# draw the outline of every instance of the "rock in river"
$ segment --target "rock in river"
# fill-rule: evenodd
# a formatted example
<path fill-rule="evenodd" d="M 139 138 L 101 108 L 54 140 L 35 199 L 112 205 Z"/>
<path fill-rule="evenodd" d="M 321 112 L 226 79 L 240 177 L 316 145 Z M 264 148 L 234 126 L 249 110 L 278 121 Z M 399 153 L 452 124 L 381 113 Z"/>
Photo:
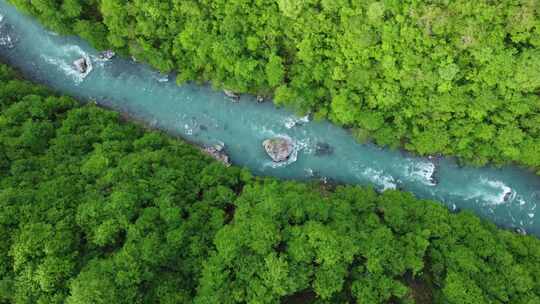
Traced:
<path fill-rule="evenodd" d="M 238 101 L 240 98 L 239 94 L 236 93 L 232 91 L 224 89 L 223 91 L 226 96 L 230 98 L 234 101 Z"/>
<path fill-rule="evenodd" d="M 73 64 L 78 73 L 84 74 L 87 72 L 88 68 L 88 63 L 86 59 L 86 58 L 83 57 L 74 61 Z"/>
<path fill-rule="evenodd" d="M 220 144 L 215 144 L 217 145 L 204 147 L 203 151 L 217 160 L 223 163 L 224 165 L 229 166 L 231 165 L 228 155 L 226 154 L 224 150 L 224 146 Z"/>
<path fill-rule="evenodd" d="M 513 193 L 513 190 L 511 189 L 509 189 L 504 193 L 503 200 L 505 202 L 509 201 L 512 197 Z"/>
<path fill-rule="evenodd" d="M 115 52 L 111 50 L 107 50 L 102 52 L 98 55 L 99 59 L 104 60 L 108 60 L 112 59 L 115 55 Z"/>
<path fill-rule="evenodd" d="M 263 142 L 263 146 L 267 154 L 271 157 L 274 162 L 279 162 L 286 161 L 294 150 L 293 142 L 289 138 L 281 137 L 273 137 L 275 138 L 268 139 Z"/>
<path fill-rule="evenodd" d="M 333 154 L 334 149 L 333 148 L 332 146 L 327 143 L 322 142 L 318 142 L 315 147 L 315 155 L 320 157 L 321 156 L 327 156 Z"/>

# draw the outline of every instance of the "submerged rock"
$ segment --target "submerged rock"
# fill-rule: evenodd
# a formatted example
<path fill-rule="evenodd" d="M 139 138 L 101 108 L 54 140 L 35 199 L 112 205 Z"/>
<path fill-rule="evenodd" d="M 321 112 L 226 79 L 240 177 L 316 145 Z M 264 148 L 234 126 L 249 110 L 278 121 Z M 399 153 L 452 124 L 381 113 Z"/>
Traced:
<path fill-rule="evenodd" d="M 290 139 L 283 137 L 276 137 L 269 139 L 265 140 L 262 144 L 266 152 L 271 158 L 275 162 L 282 162 L 287 160 L 293 151 L 294 147 L 293 143 Z"/>
<path fill-rule="evenodd" d="M 430 183 L 434 186 L 437 186 L 439 183 L 439 179 L 437 175 L 438 171 L 438 167 L 437 164 L 434 164 L 434 168 L 431 174 L 428 179 Z"/>
<path fill-rule="evenodd" d="M 518 228 L 515 229 L 515 232 L 522 235 L 527 235 L 527 233 L 525 229 L 523 228 L 518 227 Z"/>
<path fill-rule="evenodd" d="M 220 144 L 217 144 L 212 146 L 204 147 L 203 151 L 217 160 L 221 162 L 228 167 L 229 166 L 231 165 L 228 155 L 226 154 L 224 150 L 224 146 Z"/>
<path fill-rule="evenodd" d="M 240 95 L 232 91 L 224 89 L 223 91 L 226 96 L 230 98 L 234 101 L 238 101 L 240 99 Z"/>
<path fill-rule="evenodd" d="M 334 148 L 327 143 L 322 142 L 318 142 L 315 147 L 315 155 L 318 156 L 327 156 L 333 154 Z"/>
<path fill-rule="evenodd" d="M 434 186 L 438 185 L 439 184 L 439 180 L 438 178 L 434 173 L 429 180 Z"/>
<path fill-rule="evenodd" d="M 442 158 L 439 156 L 437 156 L 435 160 L 434 162 L 433 160 L 434 169 L 432 174 L 430 180 L 435 186 L 439 184 L 439 173 L 440 165 L 438 161 Z"/>
<path fill-rule="evenodd" d="M 438 175 L 439 171 L 439 161 L 444 157 L 440 154 L 439 154 L 432 156 L 428 156 L 428 159 L 433 163 L 434 169 L 432 174 L 430 180 L 434 185 L 438 185 L 439 183 L 439 179 Z"/>
<path fill-rule="evenodd" d="M 290 129 L 296 126 L 300 126 L 305 124 L 309 122 L 310 120 L 310 114 L 308 114 L 302 117 L 295 117 L 297 116 L 287 118 L 285 122 L 285 127 L 288 129 Z"/>
<path fill-rule="evenodd" d="M 110 50 L 107 50 L 102 52 L 98 55 L 99 59 L 104 60 L 109 60 L 113 58 L 116 55 L 114 51 Z"/>
<path fill-rule="evenodd" d="M 225 151 L 224 150 L 224 145 L 222 144 L 216 144 L 214 145 L 213 146 L 213 147 L 216 151 L 221 152 Z"/>
<path fill-rule="evenodd" d="M 433 155 L 428 155 L 427 158 L 432 161 L 438 161 L 442 159 L 442 155 L 440 154 L 437 154 Z"/>
<path fill-rule="evenodd" d="M 0 46 L 6 47 L 6 48 L 10 49 L 14 47 L 15 45 L 13 40 L 10 35 L 7 35 L 3 37 L 0 36 Z"/>
<path fill-rule="evenodd" d="M 88 71 L 89 63 L 88 65 L 87 59 L 83 57 L 74 61 L 73 64 L 78 73 L 84 74 Z"/>
<path fill-rule="evenodd" d="M 513 192 L 511 189 L 509 190 L 508 190 L 504 193 L 503 200 L 505 202 L 509 201 L 511 199 Z"/>
<path fill-rule="evenodd" d="M 408 173 L 407 171 L 408 176 L 428 186 L 437 186 L 439 182 L 438 177 L 438 163 L 429 158 L 428 157 L 428 161 L 424 160 L 420 161 L 412 161 L 410 165 L 408 165 Z"/>
<path fill-rule="evenodd" d="M 322 190 L 333 192 L 337 189 L 338 186 L 343 185 L 343 184 L 334 179 L 325 176 L 321 176 L 318 180 L 319 180 L 319 185 Z"/>
<path fill-rule="evenodd" d="M 3 18 L 1 14 L 0 17 L 0 47 L 4 47 L 8 49 L 14 48 L 17 41 L 16 35 L 11 25 L 2 23 Z"/>

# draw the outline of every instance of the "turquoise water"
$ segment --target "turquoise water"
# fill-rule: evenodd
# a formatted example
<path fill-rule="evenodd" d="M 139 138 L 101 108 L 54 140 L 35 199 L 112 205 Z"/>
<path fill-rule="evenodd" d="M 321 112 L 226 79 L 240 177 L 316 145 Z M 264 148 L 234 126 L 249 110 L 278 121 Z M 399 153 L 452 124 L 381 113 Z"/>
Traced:
<path fill-rule="evenodd" d="M 445 159 L 435 161 L 414 157 L 404 153 L 356 143 L 347 131 L 325 122 L 308 122 L 286 110 L 276 108 L 269 102 L 258 104 L 251 96 L 244 96 L 235 104 L 223 94 L 204 86 L 187 85 L 176 86 L 174 76 L 161 74 L 142 64 L 118 58 L 108 61 L 99 61 L 97 52 L 78 38 L 60 36 L 47 31 L 30 18 L 22 15 L 4 1 L 0 0 L 0 58 L 18 68 L 28 77 L 68 94 L 82 98 L 95 100 L 99 103 L 130 114 L 146 123 L 200 144 L 223 143 L 234 164 L 247 167 L 257 174 L 293 179 L 328 178 L 338 181 L 373 186 L 380 190 L 399 188 L 410 191 L 419 197 L 443 201 L 452 209 L 471 209 L 479 215 L 505 227 L 519 228 L 529 233 L 540 235 L 540 221 L 536 215 L 536 208 L 540 200 L 540 177 L 515 167 L 495 168 L 460 168 L 453 160 Z M 287 163 L 278 165 L 272 162 L 265 153 L 261 144 L 263 140 L 273 136 L 288 136 L 295 142 L 296 152 Z M 92 70 L 85 79 L 72 68 L 72 61 L 84 56 L 92 62 Z M 430 177 L 436 167 L 437 185 Z"/>

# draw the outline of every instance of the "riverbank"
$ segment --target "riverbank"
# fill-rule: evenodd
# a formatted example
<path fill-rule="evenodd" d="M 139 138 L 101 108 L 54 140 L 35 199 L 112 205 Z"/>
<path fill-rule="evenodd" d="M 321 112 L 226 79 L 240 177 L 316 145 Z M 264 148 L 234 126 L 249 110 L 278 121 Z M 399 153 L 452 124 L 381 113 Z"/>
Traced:
<path fill-rule="evenodd" d="M 174 8 L 155 4 L 137 5 L 126 11 L 119 7 L 74 0 L 74 7 L 83 7 L 94 14 L 81 14 L 81 10 L 65 11 L 71 18 L 64 18 L 62 14 L 46 14 L 58 10 L 54 4 L 44 4 L 37 9 L 34 4 L 17 2 L 19 8 L 31 13 L 42 22 L 57 31 L 78 34 L 98 48 L 114 47 L 121 53 L 134 56 L 161 71 L 179 71 L 177 81 L 209 81 L 218 87 L 237 92 L 258 92 L 274 96 L 275 102 L 300 112 L 312 112 L 315 116 L 328 119 L 341 126 L 351 126 L 381 146 L 402 147 L 419 155 L 443 154 L 456 157 L 475 165 L 519 163 L 538 172 L 540 165 L 540 131 L 537 127 L 540 82 L 536 76 L 540 67 L 539 48 L 532 20 L 540 17 L 530 4 L 506 0 L 501 3 L 476 2 L 470 6 L 463 5 L 441 4 L 434 8 L 426 3 L 384 5 L 379 3 L 345 4 L 321 7 L 305 3 L 297 7 L 271 2 L 262 5 L 231 3 L 213 6 L 201 3 L 195 10 L 188 4 L 175 4 Z M 461 26 L 472 10 L 482 11 L 486 16 L 470 19 L 479 30 L 474 36 Z M 231 20 L 247 19 L 248 28 L 239 27 Z M 160 27 L 156 20 L 170 20 L 172 27 Z M 517 12 L 522 12 L 531 18 L 522 18 Z M 363 21 L 356 25 L 356 17 Z M 154 17 L 147 16 L 150 9 Z"/>
<path fill-rule="evenodd" d="M 338 302 L 344 299 L 359 301 L 371 298 L 376 303 L 430 299 L 434 302 L 491 301 L 505 297 L 510 302 L 526 301 L 533 302 L 540 298 L 540 240 L 499 229 L 469 212 L 450 213 L 442 204 L 416 198 L 408 193 L 390 190 L 378 195 L 370 188 L 344 185 L 325 190 L 310 184 L 253 176 L 245 169 L 224 166 L 204 155 L 198 148 L 163 133 L 145 129 L 117 113 L 61 96 L 14 76 L 12 70 L 0 65 L 0 266 L 0 283 L 6 287 L 0 294 L 0 301 L 10 302 L 77 303 L 144 303 L 159 302 L 182 303 L 246 303 L 262 299 L 277 302 L 303 298 L 306 304 L 316 301 Z M 473 272 L 467 265 L 477 265 Z"/>
<path fill-rule="evenodd" d="M 347 184 L 369 185 L 380 191 L 399 188 L 412 192 L 418 197 L 445 202 L 450 209 L 472 210 L 477 214 L 501 226 L 519 228 L 533 234 L 540 233 L 536 207 L 540 200 L 540 178 L 516 167 L 490 168 L 461 167 L 451 160 L 443 159 L 438 162 L 438 184 L 431 180 L 433 165 L 431 161 L 367 144 L 358 144 L 347 131 L 325 121 L 303 122 L 303 118 L 267 102 L 258 104 L 254 97 L 243 95 L 237 102 L 233 102 L 221 92 L 215 91 L 208 87 L 189 84 L 178 86 L 160 73 L 145 65 L 120 58 L 104 62 L 98 59 L 101 54 L 76 37 L 61 36 L 44 30 L 39 24 L 0 1 L 0 10 L 5 16 L 2 24 L 10 26 L 10 34 L 17 42 L 13 48 L 0 48 L 0 57 L 5 58 L 24 73 L 60 92 L 85 100 L 94 100 L 119 112 L 125 112 L 167 133 L 177 135 L 190 142 L 212 147 L 224 143 L 232 163 L 247 168 L 257 176 L 273 176 L 285 179 L 306 180 L 321 177 Z M 287 163 L 277 164 L 270 159 L 261 144 L 264 140 L 276 137 L 290 138 L 296 147 Z M 82 80 L 71 64 L 82 56 L 94 62 L 92 72 Z M 292 127 L 291 122 L 301 121 Z"/>

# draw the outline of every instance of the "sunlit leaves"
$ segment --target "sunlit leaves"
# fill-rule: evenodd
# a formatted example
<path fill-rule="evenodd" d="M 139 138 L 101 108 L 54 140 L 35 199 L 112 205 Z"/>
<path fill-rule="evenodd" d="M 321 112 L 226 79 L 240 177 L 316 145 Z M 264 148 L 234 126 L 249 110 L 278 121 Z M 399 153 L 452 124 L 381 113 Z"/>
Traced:
<path fill-rule="evenodd" d="M 0 302 L 12 303 L 233 303 L 279 303 L 302 295 L 321 303 L 378 303 L 414 301 L 420 292 L 428 299 L 448 303 L 537 303 L 540 299 L 540 241 L 500 229 L 467 212 L 452 214 L 441 204 L 419 200 L 401 191 L 387 191 L 380 195 L 371 189 L 351 186 L 323 187 L 316 183 L 302 183 L 253 177 L 246 169 L 225 166 L 200 153 L 196 148 L 163 135 L 120 121 L 118 114 L 92 106 L 80 106 L 71 98 L 53 96 L 42 87 L 17 79 L 14 73 L 0 65 L 0 252 Z M 463 73 L 451 64 L 431 68 L 429 75 L 400 73 L 401 57 L 380 57 L 366 70 L 331 68 L 338 81 L 347 80 L 357 84 L 354 89 L 310 90 L 308 83 L 325 80 L 326 65 L 320 64 L 313 77 L 299 69 L 288 71 L 286 58 L 273 52 L 266 67 L 253 58 L 222 69 L 235 72 L 231 82 L 241 87 L 249 72 L 262 74 L 261 79 L 275 82 L 277 101 L 295 106 L 310 105 L 316 97 L 331 96 L 328 108 L 318 110 L 345 124 L 361 126 L 355 133 L 363 139 L 372 138 L 381 145 L 394 145 L 406 132 L 410 117 L 418 117 L 406 147 L 426 154 L 453 149 L 481 163 L 502 153 L 506 159 L 516 159 L 535 167 L 540 161 L 540 142 L 533 136 L 540 133 L 537 97 L 508 91 L 512 84 L 499 88 L 506 96 L 477 87 L 438 95 L 434 87 L 428 100 L 410 86 L 414 96 L 398 117 L 380 109 L 394 109 L 402 99 L 396 98 L 402 90 L 397 82 L 367 86 L 381 72 L 389 79 L 401 79 L 395 75 L 412 75 L 427 88 L 441 80 L 451 83 Z M 466 107 L 468 93 L 474 94 L 474 105 Z M 198 52 L 197 39 L 177 43 L 194 43 L 192 51 Z M 496 72 L 496 63 L 487 67 L 487 74 Z M 413 66 L 418 63 L 413 55 L 406 63 Z M 534 81 L 513 84 L 534 87 Z M 297 76 L 290 83 L 285 71 Z M 225 47 L 241 47 L 237 41 Z M 517 75 L 501 75 L 505 80 Z"/>
<path fill-rule="evenodd" d="M 123 54 L 129 53 L 164 72 L 177 71 L 177 83 L 188 81 L 213 82 L 215 87 L 225 87 L 239 91 L 273 96 L 277 105 L 288 105 L 293 111 L 316 113 L 317 117 L 328 118 L 337 123 L 363 130 L 363 136 L 383 145 L 400 146 L 421 154 L 440 153 L 457 156 L 470 163 L 483 164 L 491 160 L 499 164 L 514 160 L 535 168 L 540 164 L 522 161 L 521 143 L 532 140 L 539 135 L 524 127 L 519 140 L 514 140 L 514 151 L 496 142 L 496 134 L 508 124 L 518 129 L 525 124 L 534 125 L 540 109 L 529 106 L 501 116 L 501 109 L 520 107 L 521 97 L 538 101 L 540 67 L 538 49 L 540 42 L 539 10 L 536 1 L 476 1 L 472 2 L 366 1 L 265 0 L 255 1 L 145 1 L 105 0 L 25 1 L 11 0 L 20 8 L 33 14 L 54 30 L 78 34 L 98 48 L 114 47 Z M 374 117 L 384 118 L 385 126 L 370 127 L 360 108 L 367 105 Z M 477 125 L 480 134 L 476 136 L 474 131 L 456 131 L 459 125 Z M 473 144 L 475 138 L 482 138 L 482 144 Z M 442 138 L 438 143 L 430 144 L 433 138 Z M 441 127 L 440 122 L 453 126 Z"/>
<path fill-rule="evenodd" d="M 281 57 L 274 55 L 273 55 L 269 58 L 269 62 L 266 68 L 266 73 L 269 85 L 274 86 L 280 85 L 282 83 L 285 73 Z"/>

